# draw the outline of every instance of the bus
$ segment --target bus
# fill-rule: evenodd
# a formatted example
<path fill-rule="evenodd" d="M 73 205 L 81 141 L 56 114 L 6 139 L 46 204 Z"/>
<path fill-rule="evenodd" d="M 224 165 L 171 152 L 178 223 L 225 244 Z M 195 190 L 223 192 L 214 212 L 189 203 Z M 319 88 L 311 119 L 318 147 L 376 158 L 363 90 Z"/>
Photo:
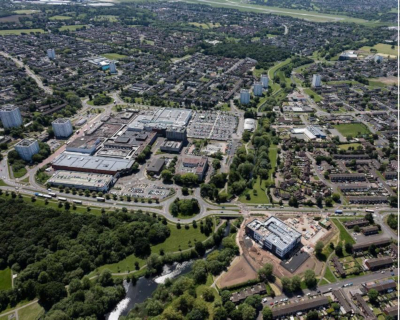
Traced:
<path fill-rule="evenodd" d="M 78 204 L 82 204 L 82 201 L 80 200 L 73 200 L 73 203 Z"/>
<path fill-rule="evenodd" d="M 43 195 L 43 197 L 47 199 L 51 199 L 52 197 L 49 195 Z"/>
<path fill-rule="evenodd" d="M 39 193 L 35 192 L 37 193 L 34 193 L 34 195 L 39 197 L 43 197 L 43 194 Z"/>
<path fill-rule="evenodd" d="M 57 199 L 60 201 L 67 201 L 67 199 L 63 197 L 58 197 Z"/>
<path fill-rule="evenodd" d="M 365 212 L 368 213 L 374 213 L 374 210 L 370 209 L 366 209 Z"/>
<path fill-rule="evenodd" d="M 341 210 L 335 210 L 335 214 L 341 214 L 344 212 Z"/>
<path fill-rule="evenodd" d="M 52 197 L 56 197 L 56 193 L 53 192 L 49 192 L 48 195 Z"/>
<path fill-rule="evenodd" d="M 96 197 L 97 201 L 101 202 L 105 202 L 105 198 L 101 197 Z"/>

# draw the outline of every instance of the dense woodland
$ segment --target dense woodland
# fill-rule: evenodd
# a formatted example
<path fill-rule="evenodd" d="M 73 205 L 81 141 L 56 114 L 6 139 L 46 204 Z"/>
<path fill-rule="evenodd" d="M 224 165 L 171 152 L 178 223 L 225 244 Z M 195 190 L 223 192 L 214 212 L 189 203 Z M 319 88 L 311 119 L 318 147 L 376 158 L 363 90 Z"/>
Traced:
<path fill-rule="evenodd" d="M 18 275 L 13 289 L 0 293 L 0 310 L 4 310 L 8 304 L 13 305 L 25 299 L 32 299 L 38 296 L 41 302 L 48 309 L 65 296 L 65 286 L 82 279 L 85 274 L 104 264 L 117 262 L 133 253 L 139 257 L 144 258 L 150 255 L 150 245 L 162 242 L 170 235 L 169 227 L 160 222 L 152 216 L 138 212 L 117 212 L 97 216 L 86 214 L 79 215 L 48 208 L 39 207 L 26 203 L 18 199 L 5 200 L 0 198 L 0 228 L 4 231 L 0 235 L 0 269 L 10 266 Z M 108 296 L 107 290 L 112 292 L 117 300 L 121 297 L 120 287 L 98 289 Z M 101 304 L 102 300 L 86 294 L 80 297 L 83 303 L 87 303 L 89 298 Z M 82 284 L 85 290 L 94 290 L 98 295 L 103 294 L 87 284 Z M 113 285 L 111 280 L 104 280 L 104 286 Z M 112 306 L 112 302 L 108 302 L 101 312 Z M 68 307 L 71 297 L 62 303 Z M 93 314 L 82 310 L 82 314 L 89 316 Z M 96 309 L 91 306 L 90 310 Z"/>

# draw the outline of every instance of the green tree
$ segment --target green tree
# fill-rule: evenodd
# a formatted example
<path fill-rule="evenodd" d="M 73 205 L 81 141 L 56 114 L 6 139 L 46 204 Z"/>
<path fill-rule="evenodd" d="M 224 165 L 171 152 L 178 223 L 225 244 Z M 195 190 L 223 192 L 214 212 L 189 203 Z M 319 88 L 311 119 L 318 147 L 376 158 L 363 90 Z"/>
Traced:
<path fill-rule="evenodd" d="M 38 294 L 40 303 L 44 306 L 45 309 L 49 310 L 54 304 L 58 302 L 62 299 L 67 296 L 67 292 L 63 283 L 52 281 L 51 282 L 38 286 Z"/>
<path fill-rule="evenodd" d="M 305 283 L 308 288 L 312 288 L 315 287 L 317 282 L 316 278 L 315 273 L 313 270 L 307 269 L 304 276 L 305 280 Z"/>
<path fill-rule="evenodd" d="M 291 287 L 292 291 L 296 292 L 297 291 L 301 290 L 301 281 L 300 277 L 296 275 L 297 276 L 292 277 L 291 282 Z"/>
<path fill-rule="evenodd" d="M 312 311 L 308 312 L 308 313 L 306 317 L 307 320 L 319 320 L 319 315 L 317 311 Z"/>
<path fill-rule="evenodd" d="M 343 256 L 343 248 L 341 243 L 340 243 L 335 247 L 335 251 L 336 255 L 340 257 Z"/>
<path fill-rule="evenodd" d="M 372 289 L 368 291 L 368 295 L 369 301 L 373 304 L 375 304 L 377 301 L 379 294 L 378 290 Z"/>
<path fill-rule="evenodd" d="M 316 245 L 315 246 L 315 251 L 316 255 L 321 255 L 324 247 L 324 245 L 322 241 L 317 241 Z"/>
<path fill-rule="evenodd" d="M 265 280 L 269 280 L 272 278 L 273 272 L 273 265 L 269 263 L 266 263 L 262 268 L 258 270 L 258 274 L 260 278 L 263 282 Z"/>
<path fill-rule="evenodd" d="M 264 308 L 262 312 L 263 318 L 263 320 L 273 320 L 273 314 L 271 309 L 267 306 L 265 307 Z"/>

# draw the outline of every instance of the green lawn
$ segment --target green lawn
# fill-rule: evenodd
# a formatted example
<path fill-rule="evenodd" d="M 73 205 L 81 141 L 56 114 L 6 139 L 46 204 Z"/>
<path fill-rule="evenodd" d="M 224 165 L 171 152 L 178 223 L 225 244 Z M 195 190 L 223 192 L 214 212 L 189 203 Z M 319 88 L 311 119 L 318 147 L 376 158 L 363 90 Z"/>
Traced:
<path fill-rule="evenodd" d="M 65 25 L 67 26 L 62 26 L 62 27 L 58 29 L 61 31 L 67 31 L 65 30 L 73 31 L 77 31 L 75 30 L 80 29 L 87 26 L 85 25 Z"/>
<path fill-rule="evenodd" d="M 355 244 L 355 241 L 347 231 L 345 228 L 338 219 L 331 219 L 332 222 L 336 225 L 340 232 L 340 239 L 346 243 L 347 242 L 352 243 L 350 244 Z"/>
<path fill-rule="evenodd" d="M 350 144 L 345 144 L 339 145 L 339 149 L 346 150 L 347 150 L 351 147 L 354 147 L 352 148 L 357 149 L 358 146 L 362 146 L 361 145 L 360 143 L 348 143 Z"/>
<path fill-rule="evenodd" d="M 20 178 L 24 176 L 27 172 L 27 169 L 24 167 L 22 168 L 17 171 L 13 171 L 14 178 Z"/>
<path fill-rule="evenodd" d="M 103 56 L 109 59 L 115 60 L 122 59 L 127 57 L 126 55 L 122 55 L 117 53 L 105 53 L 107 54 L 103 54 Z"/>
<path fill-rule="evenodd" d="M 37 303 L 31 305 L 21 309 L 18 311 L 19 319 L 24 320 L 36 320 L 40 318 L 44 313 L 45 312 L 44 308 Z"/>
<path fill-rule="evenodd" d="M 7 290 L 12 288 L 12 282 L 11 269 L 9 268 L 5 268 L 7 269 L 0 270 L 0 291 L 3 290 Z"/>
<path fill-rule="evenodd" d="M 57 15 L 55 16 L 53 16 L 48 19 L 51 20 L 69 20 L 73 18 L 69 16 Z"/>
<path fill-rule="evenodd" d="M 116 22 L 118 21 L 118 17 L 114 15 L 98 15 L 100 16 L 96 16 L 94 20 L 97 21 L 102 21 L 106 20 L 110 22 Z"/>
<path fill-rule="evenodd" d="M 189 249 L 189 241 L 191 241 L 191 246 L 194 247 L 196 241 L 203 241 L 208 237 L 200 232 L 200 223 L 197 223 L 198 227 L 194 228 L 190 223 L 190 227 L 187 231 L 182 224 L 182 229 L 177 229 L 177 226 L 174 224 L 168 224 L 171 231 L 170 237 L 164 242 L 156 245 L 151 248 L 153 253 L 159 253 L 162 248 L 165 253 L 170 252 L 175 252 L 181 250 Z M 97 271 L 93 271 L 89 276 L 92 276 L 100 272 L 105 269 L 109 269 L 109 270 L 114 273 L 134 271 L 134 263 L 137 261 L 141 267 L 146 264 L 146 260 L 141 259 L 136 257 L 132 254 L 117 263 L 109 264 L 99 267 Z"/>
<path fill-rule="evenodd" d="M 253 186 L 253 189 L 249 190 L 248 188 L 239 198 L 239 201 L 243 203 L 267 204 L 270 203 L 269 197 L 266 194 L 266 181 L 264 180 L 262 181 L 260 186 L 260 177 L 258 176 L 256 181 Z M 245 194 L 247 193 L 251 194 L 250 195 L 250 199 L 248 200 L 247 201 Z M 257 190 L 257 195 L 253 195 L 253 190 Z"/>
<path fill-rule="evenodd" d="M 360 123 L 352 123 L 350 124 L 344 124 L 334 125 L 333 127 L 335 128 L 345 137 L 349 136 L 356 137 L 359 135 L 370 134 L 369 130 L 364 124 Z"/>
<path fill-rule="evenodd" d="M 324 278 L 330 282 L 331 283 L 333 283 L 337 281 L 334 276 L 329 266 L 330 265 L 328 265 L 325 272 Z"/>
<path fill-rule="evenodd" d="M 304 92 L 308 95 L 316 102 L 320 102 L 322 99 L 323 98 L 311 89 L 310 88 L 306 88 L 305 90 L 304 88 Z"/>
<path fill-rule="evenodd" d="M 370 52 L 371 47 L 372 48 L 377 50 L 377 53 L 385 55 L 390 55 L 397 56 L 398 54 L 398 46 L 395 46 L 393 50 L 391 47 L 393 47 L 389 44 L 384 44 L 380 43 L 372 47 L 368 46 L 365 46 L 359 49 L 365 51 Z"/>
<path fill-rule="evenodd" d="M 7 184 L 2 180 L 0 178 L 0 186 L 8 186 L 8 184 Z"/>
<path fill-rule="evenodd" d="M 40 32 L 38 33 L 42 33 L 46 32 L 42 29 L 17 29 L 15 30 L 0 30 L 0 35 L 21 35 L 22 33 L 29 34 L 32 32 L 35 33 Z"/>
<path fill-rule="evenodd" d="M 319 283 L 318 285 L 320 286 L 325 285 L 330 283 L 324 279 L 322 279 Z"/>
<path fill-rule="evenodd" d="M 32 14 L 40 11 L 38 10 L 30 10 L 26 9 L 28 10 L 17 10 L 13 11 L 14 13 L 23 15 L 26 14 Z"/>

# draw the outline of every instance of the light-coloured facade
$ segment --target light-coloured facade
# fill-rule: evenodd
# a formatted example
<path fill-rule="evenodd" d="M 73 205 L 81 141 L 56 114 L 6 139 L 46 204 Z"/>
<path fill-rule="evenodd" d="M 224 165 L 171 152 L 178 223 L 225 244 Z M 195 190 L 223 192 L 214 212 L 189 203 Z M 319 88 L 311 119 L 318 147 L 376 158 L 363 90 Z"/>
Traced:
<path fill-rule="evenodd" d="M 114 61 L 111 61 L 109 65 L 110 74 L 111 73 L 113 74 L 117 73 L 116 65 Z"/>
<path fill-rule="evenodd" d="M 37 140 L 33 140 L 23 139 L 15 146 L 15 149 L 21 158 L 26 161 L 31 161 L 33 156 L 39 152 L 39 145 Z"/>
<path fill-rule="evenodd" d="M 53 49 L 49 49 L 48 48 L 47 53 L 48 58 L 53 59 L 57 58 L 56 57 L 55 50 Z"/>
<path fill-rule="evenodd" d="M 250 101 L 250 92 L 246 89 L 242 89 L 240 92 L 240 103 L 243 104 L 248 104 Z"/>
<path fill-rule="evenodd" d="M 19 108 L 13 105 L 4 105 L 0 110 L 0 118 L 2 122 L 4 128 L 10 128 L 22 126 L 23 122 Z"/>
<path fill-rule="evenodd" d="M 314 74 L 312 80 L 312 87 L 320 87 L 321 85 L 321 75 L 317 74 Z"/>
<path fill-rule="evenodd" d="M 52 122 L 52 127 L 56 138 L 66 138 L 70 136 L 73 132 L 73 128 L 70 120 L 65 118 L 59 118 Z"/>
<path fill-rule="evenodd" d="M 263 88 L 262 83 L 258 82 L 256 82 L 255 84 L 254 82 L 253 91 L 254 95 L 259 97 L 262 96 L 263 92 Z"/>
<path fill-rule="evenodd" d="M 268 76 L 266 75 L 261 75 L 261 81 L 263 88 L 267 89 L 268 88 L 269 80 Z"/>

